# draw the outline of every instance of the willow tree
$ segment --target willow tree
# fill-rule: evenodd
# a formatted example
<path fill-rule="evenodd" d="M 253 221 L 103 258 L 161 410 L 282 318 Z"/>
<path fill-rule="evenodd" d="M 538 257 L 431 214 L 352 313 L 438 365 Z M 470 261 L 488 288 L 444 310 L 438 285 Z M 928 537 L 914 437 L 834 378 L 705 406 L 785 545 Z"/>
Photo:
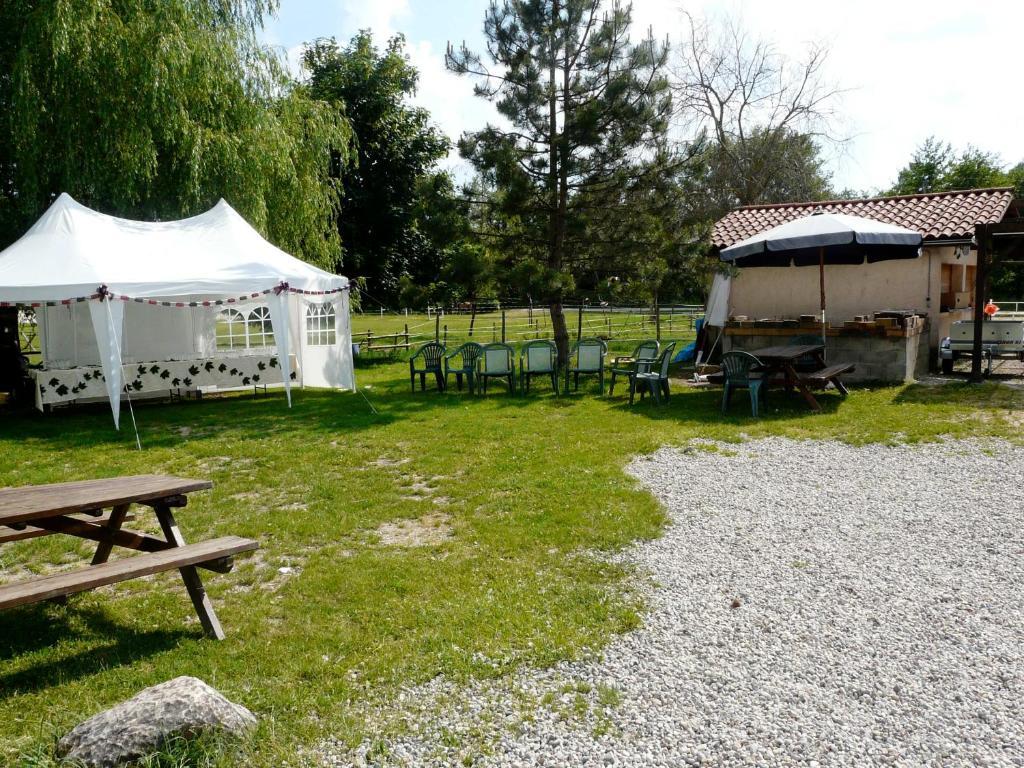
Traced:
<path fill-rule="evenodd" d="M 549 306 L 560 361 L 568 357 L 568 334 L 562 303 L 594 258 L 595 230 L 586 223 L 621 212 L 644 198 L 636 194 L 628 201 L 618 192 L 662 173 L 665 167 L 648 159 L 664 157 L 671 102 L 665 71 L 668 50 L 649 36 L 635 44 L 630 41 L 630 6 L 601 0 L 506 0 L 491 3 L 484 19 L 489 63 L 464 47 L 457 51 L 449 46 L 446 63 L 453 72 L 477 77 L 476 94 L 492 101 L 508 125 L 493 125 L 461 137 L 460 150 L 496 193 L 478 202 L 491 207 L 502 223 L 481 233 L 506 253 L 511 271 L 531 294 L 542 296 Z M 624 242 L 616 255 L 621 264 L 646 257 L 643 249 Z"/>
<path fill-rule="evenodd" d="M 306 260 L 331 268 L 341 255 L 336 226 L 338 184 L 330 172 L 332 150 L 347 159 L 350 130 L 334 108 L 313 99 L 287 76 L 277 57 L 257 41 L 264 14 L 274 10 L 275 0 L 106 0 L 84 3 L 67 0 L 6 0 L 0 6 L 0 121 L 0 245 L 12 240 L 62 191 L 106 212 L 139 219 L 175 218 L 202 212 L 223 196 L 275 243 Z"/>

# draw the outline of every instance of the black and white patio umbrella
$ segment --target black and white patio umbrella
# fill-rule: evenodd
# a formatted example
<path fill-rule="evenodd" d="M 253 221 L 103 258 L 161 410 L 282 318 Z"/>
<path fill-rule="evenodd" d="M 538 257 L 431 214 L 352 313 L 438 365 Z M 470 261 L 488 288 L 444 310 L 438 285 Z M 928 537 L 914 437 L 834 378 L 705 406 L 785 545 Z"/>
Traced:
<path fill-rule="evenodd" d="M 920 232 L 866 218 L 836 213 L 817 212 L 773 228 L 724 249 L 720 252 L 721 259 L 738 267 L 789 266 L 818 266 L 820 275 L 820 302 L 823 343 L 826 329 L 826 305 L 824 267 L 828 265 L 854 265 L 889 260 L 917 258 L 923 239 Z"/>

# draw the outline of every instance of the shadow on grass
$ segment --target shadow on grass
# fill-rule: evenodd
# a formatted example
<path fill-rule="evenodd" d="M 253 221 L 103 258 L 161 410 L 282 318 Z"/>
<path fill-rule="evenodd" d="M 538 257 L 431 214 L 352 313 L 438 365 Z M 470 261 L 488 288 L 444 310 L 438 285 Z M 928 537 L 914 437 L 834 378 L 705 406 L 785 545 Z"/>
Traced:
<path fill-rule="evenodd" d="M 212 438 L 234 435 L 243 440 L 297 432 L 328 437 L 373 429 L 410 418 L 443 417 L 445 413 L 478 408 L 486 411 L 535 408 L 540 405 L 561 410 L 580 407 L 587 401 L 598 397 L 596 382 L 582 380 L 579 390 L 565 394 L 564 379 L 559 382 L 560 394 L 556 396 L 549 387 L 533 389 L 529 394 L 511 393 L 497 383 L 486 394 L 459 392 L 453 384 L 445 393 L 434 390 L 411 392 L 399 366 L 394 377 L 381 370 L 373 384 L 361 387 L 358 393 L 311 389 L 293 391 L 293 408 L 288 409 L 281 391 L 257 396 L 232 394 L 174 403 L 154 401 L 134 405 L 143 448 L 167 448 Z M 4 425 L 0 443 L 6 438 L 22 441 L 38 440 L 63 448 L 135 446 L 129 416 L 122 407 L 122 431 L 114 431 L 107 405 L 80 406 L 45 416 L 34 411 L 11 410 L 1 416 Z M 649 398 L 629 406 L 627 389 L 600 398 L 620 413 L 639 415 L 649 419 L 702 423 L 742 423 L 751 419 L 749 408 L 742 396 L 735 398 L 727 414 L 721 414 L 721 389 L 697 389 L 676 385 L 668 403 L 657 407 Z M 762 412 L 761 421 L 801 419 L 816 416 L 797 395 L 773 390 Z M 823 413 L 834 413 L 843 403 L 838 393 L 818 394 Z M 899 396 L 904 399 L 933 397 L 928 393 L 909 389 Z"/>
<path fill-rule="evenodd" d="M 633 405 L 629 404 L 627 391 L 615 407 L 615 411 L 638 415 L 655 420 L 670 420 L 693 423 L 716 423 L 741 424 L 746 422 L 759 423 L 815 418 L 825 414 L 835 414 L 843 407 L 844 398 L 836 392 L 816 393 L 815 397 L 821 407 L 821 412 L 813 412 L 797 392 L 787 392 L 781 389 L 773 389 L 761 405 L 759 418 L 753 419 L 749 398 L 746 392 L 742 391 L 735 394 L 726 412 L 722 413 L 722 389 L 715 387 L 693 387 L 677 385 L 672 388 L 669 400 L 658 405 L 648 395 L 642 402 L 638 396 Z"/>
<path fill-rule="evenodd" d="M 908 404 L 931 405 L 936 404 L 961 406 L 967 408 L 1007 410 L 1016 410 L 1024 408 L 1024 392 L 1016 388 L 1002 385 L 997 381 L 987 380 L 982 383 L 972 383 L 963 379 L 956 379 L 938 384 L 930 384 L 916 383 L 908 385 L 894 398 L 893 402 L 899 404 Z"/>
<path fill-rule="evenodd" d="M 43 603 L 7 611 L 0 616 L 0 662 L 11 662 L 26 654 L 33 654 L 44 648 L 52 648 L 70 640 L 87 646 L 68 655 L 63 653 L 51 654 L 48 660 L 8 674 L 0 674 L 0 689 L 10 694 L 27 693 L 92 675 L 110 667 L 121 666 L 175 647 L 181 640 L 198 636 L 196 632 L 185 630 L 159 630 L 137 631 L 112 621 L 106 613 L 96 608 L 78 608 L 72 605 L 61 606 Z"/>

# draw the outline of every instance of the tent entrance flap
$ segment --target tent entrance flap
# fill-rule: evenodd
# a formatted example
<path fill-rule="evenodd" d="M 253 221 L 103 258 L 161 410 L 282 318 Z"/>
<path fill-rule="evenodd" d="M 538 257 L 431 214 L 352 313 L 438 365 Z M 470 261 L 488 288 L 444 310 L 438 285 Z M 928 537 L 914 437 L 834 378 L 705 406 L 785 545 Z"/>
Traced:
<path fill-rule="evenodd" d="M 122 363 L 120 351 L 123 344 L 124 312 L 124 302 L 99 299 L 88 302 L 92 324 L 98 347 L 101 367 L 116 429 L 119 429 L 120 402 L 123 385 L 122 376 Z"/>

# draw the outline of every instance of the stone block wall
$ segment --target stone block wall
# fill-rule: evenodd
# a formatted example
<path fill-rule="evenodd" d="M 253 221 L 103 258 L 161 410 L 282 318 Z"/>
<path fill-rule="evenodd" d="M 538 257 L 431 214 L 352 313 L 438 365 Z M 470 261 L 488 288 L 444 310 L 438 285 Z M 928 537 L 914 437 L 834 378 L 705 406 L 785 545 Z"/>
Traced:
<path fill-rule="evenodd" d="M 893 336 L 881 336 L 839 333 L 827 336 L 826 351 L 826 363 L 851 362 L 856 364 L 855 372 L 845 375 L 844 380 L 852 383 L 865 382 L 901 383 L 912 381 L 928 372 L 929 345 L 927 332 L 907 335 Z M 746 351 L 789 343 L 790 339 L 775 332 L 770 335 L 757 334 L 731 335 L 727 332 L 723 339 L 723 351 L 734 349 Z M 792 336 L 800 335 L 799 331 Z"/>

